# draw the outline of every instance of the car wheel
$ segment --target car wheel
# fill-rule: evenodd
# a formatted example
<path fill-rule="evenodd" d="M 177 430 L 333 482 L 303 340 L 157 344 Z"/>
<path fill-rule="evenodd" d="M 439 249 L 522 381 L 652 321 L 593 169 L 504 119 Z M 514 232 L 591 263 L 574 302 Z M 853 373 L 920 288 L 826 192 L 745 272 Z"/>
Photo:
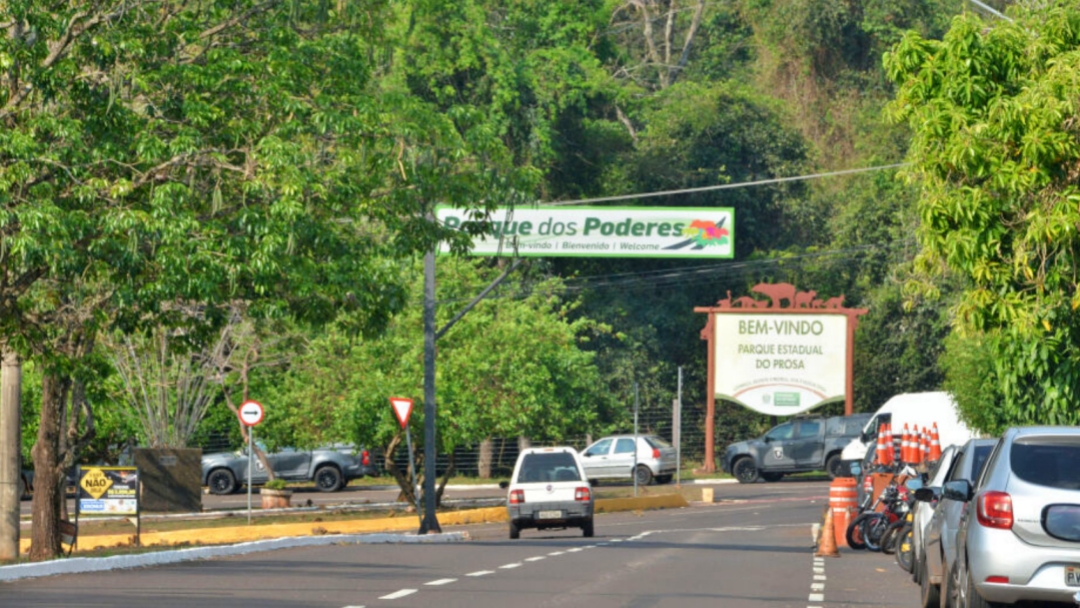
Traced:
<path fill-rule="evenodd" d="M 671 475 L 663 475 L 655 477 L 657 484 L 667 484 L 671 482 L 674 476 Z"/>
<path fill-rule="evenodd" d="M 958 608 L 957 586 L 956 577 L 956 565 L 954 564 L 943 578 L 942 586 L 940 590 L 940 608 Z"/>
<path fill-rule="evenodd" d="M 784 478 L 784 473 L 768 472 L 763 472 L 759 474 L 763 480 L 767 482 L 777 482 Z"/>
<path fill-rule="evenodd" d="M 645 486 L 649 485 L 653 478 L 651 470 L 646 465 L 639 465 L 636 470 L 635 477 L 638 485 Z"/>
<path fill-rule="evenodd" d="M 965 569 L 962 591 L 963 590 L 964 608 L 997 608 L 1004 605 L 996 602 L 990 602 L 982 598 L 974 587 L 974 582 L 970 574 L 970 570 Z"/>
<path fill-rule="evenodd" d="M 583 537 L 590 538 L 594 536 L 594 521 L 590 518 L 582 525 Z"/>
<path fill-rule="evenodd" d="M 922 608 L 935 608 L 941 605 L 941 591 L 939 586 L 931 583 L 930 575 L 928 571 L 928 565 L 924 555 L 921 559 L 920 572 L 920 604 Z"/>
<path fill-rule="evenodd" d="M 831 479 L 835 479 L 839 477 L 844 477 L 846 472 L 840 453 L 835 453 L 826 460 L 825 469 Z"/>
<path fill-rule="evenodd" d="M 513 521 L 509 521 L 509 539 L 515 540 L 520 538 L 520 529 L 518 525 Z"/>
<path fill-rule="evenodd" d="M 732 471 L 738 482 L 746 484 L 758 482 L 759 474 L 758 469 L 751 458 L 745 457 L 736 461 L 732 467 Z"/>
<path fill-rule="evenodd" d="M 211 493 L 218 495 L 227 495 L 232 493 L 236 490 L 238 485 L 234 474 L 228 469 L 216 469 L 209 474 L 207 484 Z"/>
<path fill-rule="evenodd" d="M 343 485 L 342 475 L 340 471 L 337 467 L 330 465 L 325 465 L 316 470 L 314 477 L 315 482 L 318 489 L 323 492 L 335 492 L 341 489 Z"/>

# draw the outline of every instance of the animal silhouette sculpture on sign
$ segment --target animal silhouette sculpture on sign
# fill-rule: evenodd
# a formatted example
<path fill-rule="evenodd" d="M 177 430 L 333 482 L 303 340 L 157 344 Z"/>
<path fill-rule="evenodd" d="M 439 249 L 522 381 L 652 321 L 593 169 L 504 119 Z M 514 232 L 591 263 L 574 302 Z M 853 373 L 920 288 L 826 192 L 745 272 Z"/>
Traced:
<path fill-rule="evenodd" d="M 818 299 L 816 291 L 798 291 L 795 286 L 789 283 L 781 283 L 773 284 L 761 283 L 752 287 L 750 291 L 768 296 L 769 300 L 760 300 L 750 296 L 744 296 L 737 298 L 732 298 L 731 292 L 727 290 L 727 297 L 717 302 L 717 307 L 722 309 L 739 308 L 752 309 L 844 309 L 843 303 L 845 298 L 843 295 L 824 300 Z"/>

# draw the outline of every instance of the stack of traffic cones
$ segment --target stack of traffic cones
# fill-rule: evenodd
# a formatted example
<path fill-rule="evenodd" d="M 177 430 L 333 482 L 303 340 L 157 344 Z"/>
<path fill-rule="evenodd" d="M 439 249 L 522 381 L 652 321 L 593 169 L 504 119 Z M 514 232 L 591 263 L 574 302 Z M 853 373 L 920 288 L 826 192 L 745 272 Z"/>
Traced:
<path fill-rule="evenodd" d="M 905 463 L 910 463 L 912 459 L 911 448 L 911 437 L 910 430 L 907 424 L 905 423 L 902 436 L 901 449 L 901 460 Z"/>
<path fill-rule="evenodd" d="M 941 450 L 940 439 L 936 421 L 933 425 L 931 432 L 931 437 L 928 460 L 935 462 L 941 458 Z"/>

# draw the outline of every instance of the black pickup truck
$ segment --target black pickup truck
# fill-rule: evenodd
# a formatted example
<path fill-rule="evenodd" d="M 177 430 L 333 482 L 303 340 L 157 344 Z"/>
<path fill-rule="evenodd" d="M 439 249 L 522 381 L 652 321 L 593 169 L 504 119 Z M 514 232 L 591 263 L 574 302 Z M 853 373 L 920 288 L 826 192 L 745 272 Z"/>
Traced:
<path fill-rule="evenodd" d="M 844 417 L 818 418 L 796 418 L 775 427 L 759 438 L 735 443 L 727 447 L 721 464 L 724 471 L 730 473 L 741 483 L 755 483 L 759 478 L 767 481 L 779 481 L 785 474 L 816 471 L 825 471 L 833 478 L 844 475 L 846 471 L 839 454 L 849 442 L 859 436 L 862 429 L 873 414 L 867 413 Z"/>

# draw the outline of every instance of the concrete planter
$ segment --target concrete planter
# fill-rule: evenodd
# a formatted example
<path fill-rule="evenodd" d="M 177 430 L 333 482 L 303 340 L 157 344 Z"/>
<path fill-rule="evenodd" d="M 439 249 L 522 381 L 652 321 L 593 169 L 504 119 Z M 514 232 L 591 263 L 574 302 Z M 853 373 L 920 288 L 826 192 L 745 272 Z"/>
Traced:
<path fill-rule="evenodd" d="M 291 506 L 291 502 L 292 490 L 278 490 L 262 488 L 260 494 L 263 509 L 283 508 L 287 508 Z"/>

